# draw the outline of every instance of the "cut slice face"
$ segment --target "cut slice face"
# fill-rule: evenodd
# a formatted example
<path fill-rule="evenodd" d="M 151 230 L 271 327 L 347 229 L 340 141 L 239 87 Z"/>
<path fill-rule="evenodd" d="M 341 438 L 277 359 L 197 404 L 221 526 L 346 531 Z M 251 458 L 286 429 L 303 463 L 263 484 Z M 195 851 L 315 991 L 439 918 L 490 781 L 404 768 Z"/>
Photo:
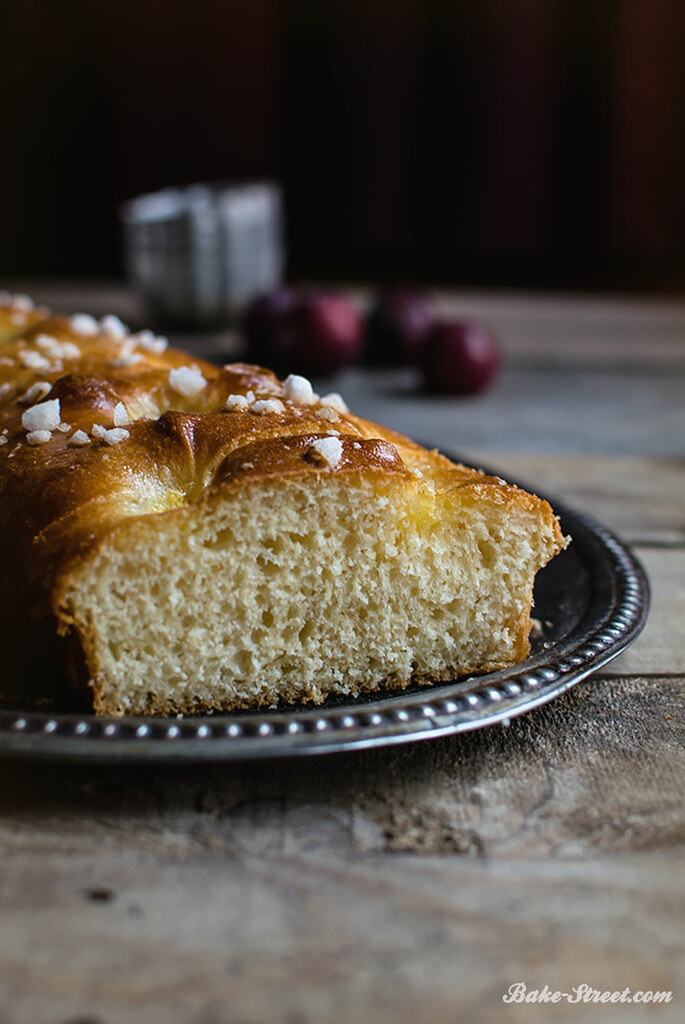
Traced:
<path fill-rule="evenodd" d="M 63 624 L 75 631 L 83 649 L 98 713 L 114 715 L 208 711 L 321 700 L 332 694 L 354 694 L 384 686 L 443 680 L 467 672 L 483 672 L 516 663 L 527 655 L 534 575 L 563 546 L 558 524 L 548 504 L 494 478 L 468 474 L 413 475 L 401 465 L 377 470 L 234 476 L 194 503 L 165 513 L 131 518 L 113 529 L 64 579 L 58 612 Z"/>

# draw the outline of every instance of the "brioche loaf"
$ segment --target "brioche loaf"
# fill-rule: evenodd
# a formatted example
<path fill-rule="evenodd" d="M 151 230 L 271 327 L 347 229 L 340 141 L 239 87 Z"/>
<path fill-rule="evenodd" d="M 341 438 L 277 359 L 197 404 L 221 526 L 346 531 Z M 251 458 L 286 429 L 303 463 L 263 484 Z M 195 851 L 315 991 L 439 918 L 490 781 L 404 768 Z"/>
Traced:
<path fill-rule="evenodd" d="M 94 710 L 107 715 L 191 713 L 291 702 L 431 681 L 508 666 L 527 656 L 534 575 L 566 543 L 548 503 L 500 480 L 454 463 L 393 432 L 350 414 L 339 394 L 317 397 L 304 377 L 289 377 L 282 384 L 270 371 L 239 363 L 220 368 L 173 349 L 149 331 L 131 335 L 116 317 L 57 317 L 7 294 L 0 296 L 0 554 L 3 687 L 38 674 L 46 687 L 62 668 L 91 689 Z"/>

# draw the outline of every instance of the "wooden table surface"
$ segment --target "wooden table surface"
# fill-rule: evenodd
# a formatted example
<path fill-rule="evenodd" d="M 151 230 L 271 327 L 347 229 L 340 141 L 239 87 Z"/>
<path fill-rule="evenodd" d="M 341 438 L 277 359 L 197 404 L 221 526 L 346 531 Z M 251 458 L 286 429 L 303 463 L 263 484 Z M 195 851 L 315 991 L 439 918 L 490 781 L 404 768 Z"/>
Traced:
<path fill-rule="evenodd" d="M 684 930 L 685 766 L 685 304 L 615 299 L 497 295 L 437 296 L 447 310 L 485 321 L 497 331 L 506 355 L 505 369 L 495 389 L 479 399 L 429 399 L 417 394 L 410 374 L 348 371 L 335 383 L 356 411 L 510 475 L 596 515 L 633 546 L 651 578 L 654 599 L 648 626 L 633 647 L 606 670 L 555 701 L 504 726 L 400 747 L 299 761 L 181 767 L 68 765 L 0 759 L 0 1015 L 1 1024 L 262 1024 L 568 1022 L 607 1024 L 685 1020 Z M 17 282 L 60 311 L 118 312 L 136 326 L 145 325 L 135 300 L 118 286 Z M 585 984 L 601 992 L 671 991 L 665 1003 L 504 1003 L 503 994 L 515 983 L 569 993 Z M 226 337 L 188 338 L 195 351 L 233 352 Z"/>

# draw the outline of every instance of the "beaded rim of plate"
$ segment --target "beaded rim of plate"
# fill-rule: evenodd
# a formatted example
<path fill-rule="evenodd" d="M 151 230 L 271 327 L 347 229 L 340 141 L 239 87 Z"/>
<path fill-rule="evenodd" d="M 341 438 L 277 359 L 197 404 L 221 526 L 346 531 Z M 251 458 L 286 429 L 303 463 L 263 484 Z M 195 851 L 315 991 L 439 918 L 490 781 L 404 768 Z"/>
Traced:
<path fill-rule="evenodd" d="M 646 622 L 650 596 L 646 574 L 638 561 L 610 530 L 591 518 L 555 503 L 564 531 L 571 533 L 591 582 L 588 606 L 570 633 L 512 668 L 423 687 L 420 691 L 378 697 L 364 704 L 355 701 L 312 709 L 298 708 L 181 718 L 110 718 L 87 715 L 0 711 L 0 753 L 96 760 L 104 759 L 151 760 L 174 758 L 186 760 L 238 760 L 315 754 L 379 746 L 468 731 L 508 720 L 549 701 L 604 666 L 624 650 L 637 636 Z"/>

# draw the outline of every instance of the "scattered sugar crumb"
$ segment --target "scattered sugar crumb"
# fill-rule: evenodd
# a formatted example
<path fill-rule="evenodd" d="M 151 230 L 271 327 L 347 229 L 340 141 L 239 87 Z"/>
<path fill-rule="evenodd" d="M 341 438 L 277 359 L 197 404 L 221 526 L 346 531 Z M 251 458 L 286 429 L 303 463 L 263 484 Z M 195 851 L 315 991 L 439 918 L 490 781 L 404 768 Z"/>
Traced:
<path fill-rule="evenodd" d="M 91 439 L 87 433 L 81 429 L 77 429 L 74 433 L 68 440 L 68 445 L 77 446 L 82 446 L 91 443 Z"/>
<path fill-rule="evenodd" d="M 115 427 L 121 427 L 131 422 L 130 417 L 123 402 L 119 402 L 115 407 L 113 413 L 113 421 Z"/>
<path fill-rule="evenodd" d="M 197 394 L 206 387 L 207 382 L 202 373 L 198 367 L 184 366 L 172 369 L 169 373 L 169 383 L 172 389 L 185 397 L 191 397 Z"/>
<path fill-rule="evenodd" d="M 38 334 L 35 338 L 35 343 L 42 351 L 48 350 L 59 344 L 58 339 L 53 336 L 45 334 Z"/>
<path fill-rule="evenodd" d="M 271 414 L 276 414 L 284 411 L 284 405 L 279 399 L 273 398 L 256 400 L 251 406 L 250 411 L 258 415 Z"/>
<path fill-rule="evenodd" d="M 112 428 L 114 429 L 107 430 L 103 439 L 108 445 L 113 445 L 121 442 L 130 437 L 130 433 L 128 430 L 121 428 Z"/>
<path fill-rule="evenodd" d="M 315 415 L 319 418 L 331 422 L 338 422 L 340 417 L 338 413 L 334 408 L 326 406 L 316 411 Z"/>
<path fill-rule="evenodd" d="M 0 399 L 4 398 L 11 390 L 11 384 L 7 382 L 3 382 L 5 383 L 0 384 Z"/>
<path fill-rule="evenodd" d="M 132 339 L 135 344 L 147 351 L 156 354 L 162 354 L 167 348 L 169 343 L 167 338 L 163 336 L 156 336 L 152 330 L 143 330 L 132 336 Z"/>
<path fill-rule="evenodd" d="M 54 351 L 54 355 L 64 359 L 80 359 L 82 355 L 81 349 L 74 343 L 69 341 L 64 341 L 60 343 L 59 348 Z"/>
<path fill-rule="evenodd" d="M 59 399 L 53 399 L 33 406 L 25 411 L 22 415 L 22 426 L 28 431 L 50 431 L 56 429 L 61 422 L 60 405 Z"/>
<path fill-rule="evenodd" d="M 126 325 L 116 316 L 111 314 L 103 317 L 100 321 L 99 326 L 102 333 L 111 338 L 118 339 L 122 339 L 128 335 L 129 331 Z"/>
<path fill-rule="evenodd" d="M 50 369 L 51 363 L 44 355 L 37 351 L 33 350 L 24 350 L 18 353 L 18 357 L 21 363 L 25 368 L 38 370 L 41 369 Z"/>
<path fill-rule="evenodd" d="M 51 335 L 40 334 L 35 337 L 35 342 L 38 347 L 44 353 L 55 358 L 73 359 L 77 359 L 81 357 L 81 350 L 77 345 L 69 341 L 62 342 Z"/>
<path fill-rule="evenodd" d="M 69 325 L 71 330 L 78 334 L 85 335 L 93 335 L 98 333 L 99 328 L 96 318 L 89 314 L 84 313 L 80 313 L 72 316 L 69 320 Z"/>
<path fill-rule="evenodd" d="M 228 411 L 244 411 L 248 409 L 250 404 L 246 396 L 237 394 L 232 394 L 227 397 L 225 406 Z"/>
<path fill-rule="evenodd" d="M 118 339 L 119 343 L 119 351 L 120 357 L 125 357 L 133 354 L 135 350 L 135 343 L 131 336 L 126 336 L 126 337 Z"/>
<path fill-rule="evenodd" d="M 334 409 L 338 412 L 343 414 L 349 412 L 348 407 L 341 395 L 335 391 L 324 396 L 320 400 L 320 404 L 325 407 L 329 407 Z"/>
<path fill-rule="evenodd" d="M 130 432 L 122 428 L 116 428 L 108 429 L 99 424 L 94 424 L 91 430 L 91 434 L 95 437 L 104 441 L 109 445 L 117 444 L 130 437 Z"/>
<path fill-rule="evenodd" d="M 26 439 L 29 445 L 35 446 L 44 444 L 50 441 L 52 437 L 52 434 L 50 430 L 44 430 L 40 429 L 40 430 L 29 431 L 26 436 Z"/>
<path fill-rule="evenodd" d="M 317 397 L 313 390 L 311 383 L 308 379 L 302 376 L 290 374 L 285 380 L 283 384 L 283 394 L 286 399 L 300 404 L 309 405 L 313 404 L 317 401 Z"/>
<path fill-rule="evenodd" d="M 131 366 L 145 359 L 140 353 L 130 353 L 119 357 L 111 362 L 110 365 L 115 368 L 121 368 Z"/>
<path fill-rule="evenodd" d="M 340 439 L 335 437 L 328 437 L 318 439 L 312 442 L 309 451 L 313 452 L 331 468 L 336 468 L 342 457 L 343 447 Z"/>

